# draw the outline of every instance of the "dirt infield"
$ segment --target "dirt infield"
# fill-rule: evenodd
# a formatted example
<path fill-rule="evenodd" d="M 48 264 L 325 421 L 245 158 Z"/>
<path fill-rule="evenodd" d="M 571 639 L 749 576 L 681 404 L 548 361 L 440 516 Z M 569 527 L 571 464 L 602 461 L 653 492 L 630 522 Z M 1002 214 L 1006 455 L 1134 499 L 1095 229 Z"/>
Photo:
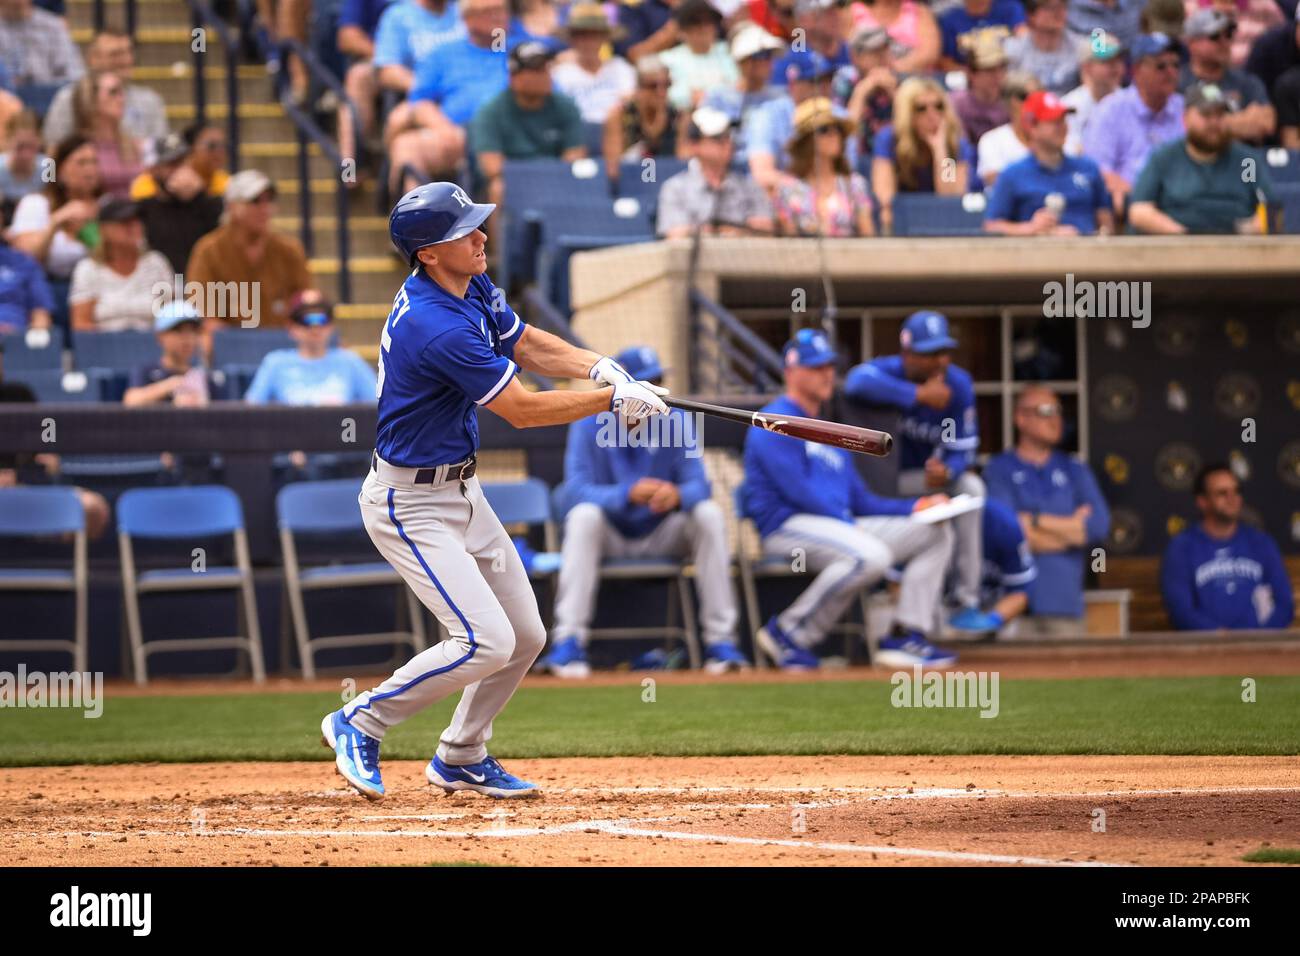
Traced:
<path fill-rule="evenodd" d="M 1263 844 L 1293 846 L 1300 831 L 1300 764 L 1287 757 L 838 757 L 622 758 L 512 761 L 508 767 L 546 787 L 541 800 L 495 801 L 475 795 L 446 796 L 424 783 L 422 763 L 399 760 L 384 765 L 389 798 L 373 804 L 342 788 L 331 763 L 162 764 L 0 769 L 0 852 L 10 865 L 337 865 L 466 862 L 523 865 L 915 865 L 920 864 L 1229 865 Z"/>

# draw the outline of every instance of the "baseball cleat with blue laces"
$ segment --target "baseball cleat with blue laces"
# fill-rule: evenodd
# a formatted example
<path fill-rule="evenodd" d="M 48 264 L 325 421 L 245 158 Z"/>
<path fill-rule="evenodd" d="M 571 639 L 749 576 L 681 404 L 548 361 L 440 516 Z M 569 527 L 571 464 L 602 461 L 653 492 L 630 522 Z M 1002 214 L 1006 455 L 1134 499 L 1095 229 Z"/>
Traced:
<path fill-rule="evenodd" d="M 379 801 L 385 793 L 379 766 L 380 741 L 366 734 L 346 721 L 341 709 L 326 716 L 321 723 L 322 743 L 335 752 L 335 764 L 340 775 L 365 798 Z"/>
<path fill-rule="evenodd" d="M 475 764 L 463 765 L 448 765 L 436 754 L 426 768 L 426 776 L 431 784 L 449 793 L 460 790 L 466 790 L 481 793 L 494 798 L 532 798 L 540 796 L 541 792 L 537 785 L 521 779 L 506 771 L 496 759 L 490 756 Z"/>

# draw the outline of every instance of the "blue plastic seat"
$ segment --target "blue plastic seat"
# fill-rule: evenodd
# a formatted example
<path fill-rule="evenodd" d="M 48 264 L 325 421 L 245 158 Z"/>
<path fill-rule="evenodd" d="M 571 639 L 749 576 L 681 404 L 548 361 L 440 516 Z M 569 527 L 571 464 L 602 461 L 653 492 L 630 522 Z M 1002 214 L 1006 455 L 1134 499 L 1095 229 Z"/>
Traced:
<path fill-rule="evenodd" d="M 1276 197 L 1281 206 L 1282 224 L 1282 233 L 1290 235 L 1300 235 L 1300 182 L 1279 184 L 1275 187 Z"/>
<path fill-rule="evenodd" d="M 305 481 L 285 485 L 275 497 L 284 569 L 285 592 L 304 679 L 313 679 L 316 673 L 315 654 L 323 649 L 385 645 L 409 645 L 417 654 L 427 646 L 422 605 L 397 572 L 384 561 L 333 564 L 302 568 L 296 543 L 299 536 L 367 536 L 357 498 L 361 482 L 355 479 Z M 398 588 L 397 620 L 393 631 L 312 638 L 309 630 L 304 591 L 378 586 Z M 282 627 L 281 642 L 287 645 L 288 631 Z"/>
<path fill-rule="evenodd" d="M 566 316 L 570 310 L 569 277 L 569 260 L 575 252 L 641 242 L 650 242 L 655 239 L 652 215 L 648 203 L 635 197 L 626 197 L 617 203 L 607 197 L 598 200 L 558 205 L 542 205 L 528 214 L 535 219 L 538 231 L 538 252 L 536 274 L 543 295 Z"/>
<path fill-rule="evenodd" d="M 64 372 L 58 368 L 45 368 L 21 370 L 10 375 L 6 366 L 6 377 L 30 386 L 39 402 L 60 403 L 92 403 L 105 401 L 104 388 L 106 376 L 102 370 Z"/>
<path fill-rule="evenodd" d="M 895 237 L 983 236 L 984 206 L 982 201 L 960 196 L 945 196 L 926 193 L 898 193 L 893 203 Z"/>
<path fill-rule="evenodd" d="M 84 511 L 76 489 L 54 486 L 0 488 L 0 538 L 50 538 L 72 535 L 73 541 L 71 570 L 22 568 L 0 569 L 0 591 L 23 592 L 70 592 L 74 597 L 74 623 L 72 639 L 17 639 L 8 634 L 0 643 L 0 650 L 52 650 L 69 652 L 73 659 L 73 669 L 78 672 L 87 671 L 88 641 L 87 595 L 87 542 Z"/>
<path fill-rule="evenodd" d="M 147 662 L 149 654 L 210 649 L 235 649 L 247 653 L 255 682 L 265 681 L 265 670 L 249 554 L 242 509 L 238 496 L 228 487 L 214 485 L 163 488 L 134 488 L 123 493 L 117 501 L 117 521 L 125 606 L 136 683 L 147 684 Z M 236 591 L 241 628 L 237 635 L 226 637 L 166 639 L 144 642 L 138 597 L 146 593 L 192 591 L 219 589 Z M 234 541 L 235 566 L 194 571 L 191 566 L 153 570 L 137 574 L 133 540 L 195 540 L 228 536 Z"/>
<path fill-rule="evenodd" d="M 57 328 L 51 328 L 47 339 L 39 342 L 40 336 L 34 336 L 29 344 L 27 333 L 12 333 L 0 335 L 0 343 L 3 347 L 5 373 L 7 377 L 19 379 L 18 373 L 38 369 L 58 369 L 62 368 L 64 341 L 63 332 Z"/>
<path fill-rule="evenodd" d="M 505 202 L 498 214 L 501 218 L 502 250 L 499 285 L 508 288 L 515 280 L 528 281 L 535 277 L 536 241 L 535 220 L 531 214 L 543 205 L 571 203 L 579 204 L 609 197 L 609 184 L 601 164 L 597 160 L 595 176 L 580 179 L 573 174 L 573 164 L 557 159 L 511 160 L 504 164 L 503 173 Z"/>
<path fill-rule="evenodd" d="M 130 330 L 117 332 L 74 332 L 72 336 L 74 367 L 80 369 L 110 369 L 128 372 L 140 366 L 158 362 L 161 357 L 161 350 L 154 333 Z"/>
<path fill-rule="evenodd" d="M 228 366 L 247 366 L 255 369 L 269 352 L 280 349 L 294 349 L 296 345 L 290 333 L 282 329 L 221 329 L 213 333 L 213 341 L 211 363 L 214 368 L 224 368 Z"/>

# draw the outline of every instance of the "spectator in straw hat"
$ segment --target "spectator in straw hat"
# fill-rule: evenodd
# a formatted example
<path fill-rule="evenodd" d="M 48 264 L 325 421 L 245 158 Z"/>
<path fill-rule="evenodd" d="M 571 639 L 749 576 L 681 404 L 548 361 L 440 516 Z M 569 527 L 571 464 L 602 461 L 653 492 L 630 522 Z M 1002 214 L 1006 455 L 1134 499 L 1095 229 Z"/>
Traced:
<path fill-rule="evenodd" d="M 846 157 L 846 145 L 855 125 L 827 99 L 819 97 L 800 103 L 795 116 L 795 131 L 788 146 L 791 159 L 790 171 L 780 176 L 775 193 L 774 205 L 780 230 L 788 235 L 869 236 L 874 234 L 867 183 L 861 175 L 851 170 Z"/>
<path fill-rule="evenodd" d="M 552 80 L 557 90 L 571 97 L 578 105 L 583 121 L 590 124 L 602 124 L 636 88 L 636 70 L 622 57 L 615 54 L 603 59 L 604 49 L 613 35 L 613 29 L 603 7 L 599 4 L 583 2 L 572 5 L 562 33 L 574 53 L 572 59 L 557 64 L 552 71 Z"/>

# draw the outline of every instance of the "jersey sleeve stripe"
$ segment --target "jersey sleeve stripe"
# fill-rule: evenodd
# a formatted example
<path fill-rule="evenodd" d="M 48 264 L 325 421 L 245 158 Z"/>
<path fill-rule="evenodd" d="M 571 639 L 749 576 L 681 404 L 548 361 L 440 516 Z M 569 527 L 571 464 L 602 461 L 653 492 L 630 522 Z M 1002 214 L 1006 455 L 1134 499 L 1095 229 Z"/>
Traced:
<path fill-rule="evenodd" d="M 518 371 L 518 366 L 512 361 L 508 361 L 508 365 L 503 375 L 495 385 L 480 399 L 475 403 L 478 405 L 485 405 L 494 399 L 505 387 Z"/>
<path fill-rule="evenodd" d="M 1015 587 L 1024 585 L 1036 579 L 1037 575 L 1037 569 L 1035 565 L 1024 571 L 1003 575 L 1001 581 L 1004 586 Z"/>
<path fill-rule="evenodd" d="M 507 339 L 513 336 L 520 330 L 521 322 L 519 317 L 516 313 L 514 316 L 514 322 L 509 331 L 500 336 L 503 339 Z"/>

